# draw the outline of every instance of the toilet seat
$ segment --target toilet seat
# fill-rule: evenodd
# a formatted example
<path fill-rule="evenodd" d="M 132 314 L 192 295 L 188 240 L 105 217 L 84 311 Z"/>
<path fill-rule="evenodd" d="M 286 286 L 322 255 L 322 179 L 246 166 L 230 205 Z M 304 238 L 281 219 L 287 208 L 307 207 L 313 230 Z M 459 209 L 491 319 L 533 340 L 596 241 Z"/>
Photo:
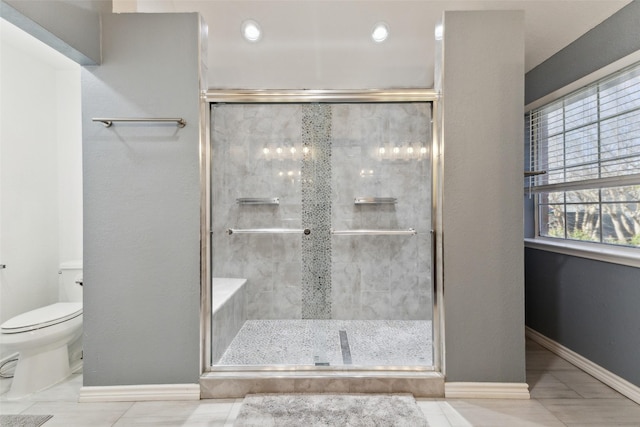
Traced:
<path fill-rule="evenodd" d="M 12 334 L 26 332 L 35 330 L 58 324 L 82 315 L 83 311 L 82 303 L 78 302 L 67 302 L 63 303 L 57 303 L 43 307 L 21 314 L 10 319 L 3 323 L 0 327 L 2 334 Z"/>

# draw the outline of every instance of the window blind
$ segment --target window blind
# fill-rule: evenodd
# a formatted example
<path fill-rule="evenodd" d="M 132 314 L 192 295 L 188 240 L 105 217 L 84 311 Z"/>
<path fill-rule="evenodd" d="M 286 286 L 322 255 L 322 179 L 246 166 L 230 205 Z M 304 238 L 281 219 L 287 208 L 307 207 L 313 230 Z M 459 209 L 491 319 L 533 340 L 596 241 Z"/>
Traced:
<path fill-rule="evenodd" d="M 534 171 L 544 171 L 547 173 L 527 178 L 527 184 L 531 191 L 542 192 L 605 188 L 640 184 L 640 64 L 636 64 L 531 112 L 527 118 L 529 138 L 529 170 Z"/>

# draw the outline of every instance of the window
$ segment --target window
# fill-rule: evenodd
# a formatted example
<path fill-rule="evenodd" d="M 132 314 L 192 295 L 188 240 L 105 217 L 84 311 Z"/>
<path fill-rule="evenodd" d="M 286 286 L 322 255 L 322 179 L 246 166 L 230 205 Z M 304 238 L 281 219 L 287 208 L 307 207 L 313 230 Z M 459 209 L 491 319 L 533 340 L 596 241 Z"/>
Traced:
<path fill-rule="evenodd" d="M 612 75 L 527 114 L 530 171 L 546 171 L 527 179 L 529 188 L 536 198 L 538 236 L 636 247 L 640 247 L 640 63 Z"/>

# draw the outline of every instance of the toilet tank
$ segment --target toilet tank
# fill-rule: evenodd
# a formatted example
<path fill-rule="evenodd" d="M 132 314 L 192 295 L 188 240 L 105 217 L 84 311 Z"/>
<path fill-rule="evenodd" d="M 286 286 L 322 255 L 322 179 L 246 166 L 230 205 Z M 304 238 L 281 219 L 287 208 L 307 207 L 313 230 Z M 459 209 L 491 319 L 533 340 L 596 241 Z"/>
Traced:
<path fill-rule="evenodd" d="M 81 284 L 83 280 L 82 261 L 73 261 L 60 264 L 59 275 L 59 302 L 83 302 L 83 288 Z"/>

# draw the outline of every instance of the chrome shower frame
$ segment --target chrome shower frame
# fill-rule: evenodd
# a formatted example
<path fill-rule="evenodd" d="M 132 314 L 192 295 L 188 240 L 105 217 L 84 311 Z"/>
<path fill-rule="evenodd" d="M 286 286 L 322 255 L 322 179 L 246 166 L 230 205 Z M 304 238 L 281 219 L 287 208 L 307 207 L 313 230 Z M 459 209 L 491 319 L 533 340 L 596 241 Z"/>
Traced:
<path fill-rule="evenodd" d="M 288 378 L 288 372 L 294 375 L 307 371 L 309 377 L 326 379 L 335 378 L 348 378 L 350 372 L 354 378 L 384 377 L 385 370 L 433 378 L 444 379 L 444 352 L 443 301 L 442 250 L 443 234 L 441 228 L 442 186 L 442 159 L 443 153 L 440 135 L 439 110 L 440 93 L 432 89 L 384 89 L 380 90 L 209 90 L 202 93 L 200 112 L 201 132 L 200 136 L 201 206 L 201 263 L 200 358 L 201 382 L 214 371 L 229 379 L 249 379 L 256 376 L 263 379 Z M 433 367 L 422 367 L 378 366 L 361 369 L 334 367 L 293 367 L 289 369 L 281 367 L 227 367 L 211 369 L 211 347 L 212 283 L 210 226 L 211 222 L 211 169 L 210 104 L 215 103 L 387 103 L 424 102 L 431 104 L 432 136 L 431 158 L 432 164 L 432 242 L 433 330 Z"/>

